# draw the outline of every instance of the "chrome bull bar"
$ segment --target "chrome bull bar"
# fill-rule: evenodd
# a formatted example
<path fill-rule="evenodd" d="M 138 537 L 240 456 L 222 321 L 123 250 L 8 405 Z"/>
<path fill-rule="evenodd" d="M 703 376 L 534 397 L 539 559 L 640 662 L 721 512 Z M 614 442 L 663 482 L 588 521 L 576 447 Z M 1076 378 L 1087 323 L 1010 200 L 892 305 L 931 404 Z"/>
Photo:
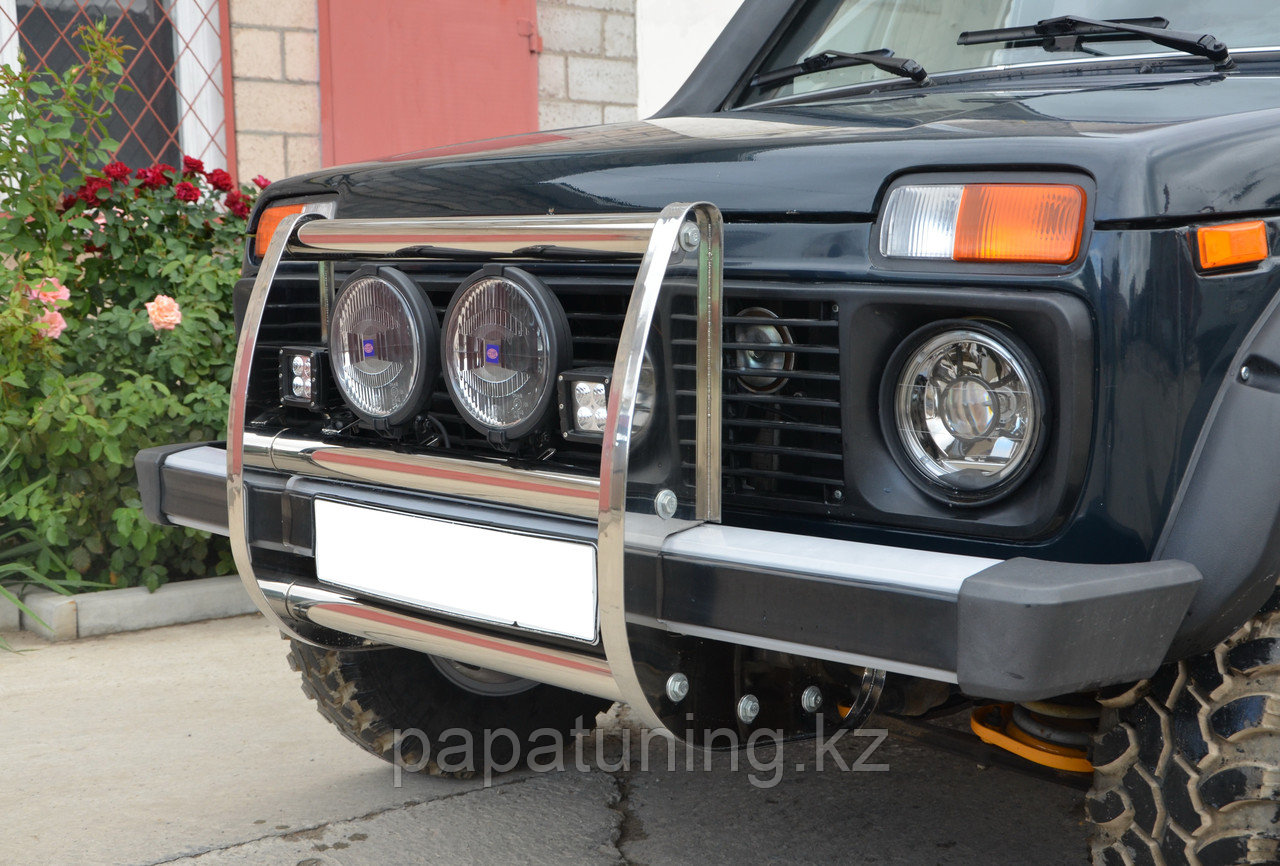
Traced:
<path fill-rule="evenodd" d="M 624 561 L 628 538 L 627 491 L 630 449 L 645 347 L 674 250 L 697 251 L 696 426 L 693 519 L 633 527 L 632 531 L 651 538 L 720 519 L 721 308 L 723 227 L 719 211 L 708 203 L 677 203 L 656 214 L 384 220 L 327 219 L 319 214 L 295 214 L 280 222 L 258 272 L 242 324 L 233 376 L 227 447 L 228 526 L 234 556 L 246 588 L 260 610 L 284 632 L 302 641 L 315 642 L 289 613 L 371 640 L 407 646 L 626 701 L 645 725 L 662 728 L 635 673 L 627 631 Z M 519 470 L 494 463 L 331 446 L 282 433 L 268 437 L 247 429 L 246 403 L 259 330 L 271 284 L 285 257 L 316 263 L 339 257 L 410 258 L 453 253 L 517 257 L 548 246 L 624 256 L 642 255 L 613 368 L 599 479 L 592 480 L 558 473 Z M 375 484 L 597 520 L 597 614 L 605 660 L 583 653 L 549 651 L 451 626 L 434 625 L 333 592 L 258 581 L 250 545 L 245 483 L 246 467 Z M 332 280 L 321 276 L 321 309 L 329 309 Z"/>

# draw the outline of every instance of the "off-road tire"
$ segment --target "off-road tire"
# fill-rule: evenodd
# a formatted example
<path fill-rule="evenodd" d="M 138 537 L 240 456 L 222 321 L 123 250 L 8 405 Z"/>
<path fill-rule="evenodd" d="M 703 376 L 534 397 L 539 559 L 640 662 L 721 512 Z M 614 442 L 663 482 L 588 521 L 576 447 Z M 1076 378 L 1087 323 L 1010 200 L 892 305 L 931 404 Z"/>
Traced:
<path fill-rule="evenodd" d="M 1103 723 L 1089 753 L 1096 771 L 1086 807 L 1094 828 L 1090 846 L 1094 864 L 1141 864 L 1223 866 L 1230 864 L 1280 864 L 1280 592 L 1264 609 L 1212 652 L 1162 668 L 1153 678 L 1105 704 Z"/>
<path fill-rule="evenodd" d="M 422 737 L 402 735 L 398 753 L 402 767 L 434 775 L 468 777 L 481 769 L 485 731 L 511 730 L 519 739 L 521 760 L 533 748 L 547 745 L 546 735 L 530 740 L 533 733 L 550 729 L 565 737 L 580 724 L 590 730 L 598 713 L 609 708 L 610 701 L 542 684 L 513 695 L 493 696 L 471 693 L 445 678 L 428 655 L 398 648 L 354 651 L 326 650 L 290 639 L 289 665 L 302 676 L 302 692 L 315 701 L 318 712 L 354 743 L 384 760 L 395 763 L 397 731 L 421 731 L 432 748 L 462 742 L 457 730 L 469 731 L 474 746 L 470 761 L 453 756 L 442 770 L 431 753 L 424 763 Z M 507 765 L 511 756 L 511 741 L 504 736 L 491 739 L 491 756 L 495 765 Z"/>

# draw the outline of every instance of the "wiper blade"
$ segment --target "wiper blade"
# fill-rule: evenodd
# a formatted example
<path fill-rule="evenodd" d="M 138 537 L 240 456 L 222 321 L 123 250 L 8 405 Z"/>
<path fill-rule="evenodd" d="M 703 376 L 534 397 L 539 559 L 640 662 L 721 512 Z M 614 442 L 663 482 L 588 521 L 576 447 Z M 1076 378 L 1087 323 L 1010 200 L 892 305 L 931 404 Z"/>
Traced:
<path fill-rule="evenodd" d="M 1169 30 L 1167 18 L 1149 18 L 1100 20 L 1069 15 L 1041 20 L 1030 26 L 962 32 L 957 40 L 958 46 L 999 42 L 1007 42 L 1015 45 L 1041 43 L 1047 51 L 1078 50 L 1083 41 L 1101 41 L 1123 39 L 1136 36 L 1165 47 L 1210 59 L 1220 68 L 1230 68 L 1233 64 L 1226 44 L 1211 35 Z"/>
<path fill-rule="evenodd" d="M 924 85 L 929 82 L 928 72 L 918 63 L 908 58 L 895 58 L 891 49 L 882 48 L 873 51 L 860 53 L 849 53 L 831 50 L 807 57 L 797 64 L 757 74 L 750 82 L 750 87 L 764 87 L 787 82 L 799 77 L 828 70 L 863 65 L 869 65 Z"/>

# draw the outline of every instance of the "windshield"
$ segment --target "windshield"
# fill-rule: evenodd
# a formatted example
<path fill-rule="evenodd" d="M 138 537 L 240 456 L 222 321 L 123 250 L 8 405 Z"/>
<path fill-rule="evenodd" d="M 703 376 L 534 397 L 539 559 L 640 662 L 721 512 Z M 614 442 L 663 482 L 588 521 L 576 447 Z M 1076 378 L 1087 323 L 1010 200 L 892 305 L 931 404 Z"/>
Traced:
<path fill-rule="evenodd" d="M 1002 43 L 962 46 L 955 44 L 960 32 L 1030 25 L 1040 20 L 1065 15 L 1102 19 L 1164 17 L 1170 30 L 1212 34 L 1233 50 L 1280 45 L 1280 17 L 1274 0 L 987 0 L 810 0 L 756 71 L 777 70 L 824 51 L 863 52 L 881 48 L 891 48 L 897 57 L 914 59 L 932 75 L 952 71 L 1105 55 L 1167 54 L 1172 50 L 1138 37 L 1116 41 L 1086 41 L 1078 51 L 1049 53 L 1037 44 L 1010 48 Z M 813 73 L 776 86 L 748 88 L 739 104 L 879 80 L 902 80 L 871 66 L 856 66 Z"/>

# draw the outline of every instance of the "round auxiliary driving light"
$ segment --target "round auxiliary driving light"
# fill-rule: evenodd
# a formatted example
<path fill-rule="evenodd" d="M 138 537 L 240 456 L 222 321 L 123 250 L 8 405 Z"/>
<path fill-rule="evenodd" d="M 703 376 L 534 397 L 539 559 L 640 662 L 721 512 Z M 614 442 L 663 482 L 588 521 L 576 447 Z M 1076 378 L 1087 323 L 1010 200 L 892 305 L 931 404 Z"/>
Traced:
<path fill-rule="evenodd" d="M 962 321 L 929 326 L 908 337 L 890 361 L 883 415 L 888 441 L 896 443 L 895 455 L 927 492 L 953 503 L 986 503 L 1011 490 L 1037 459 L 1045 436 L 1047 405 L 1043 380 L 1027 349 L 1012 335 L 984 324 Z"/>
<path fill-rule="evenodd" d="M 442 356 L 447 386 L 457 408 L 473 428 L 503 442 L 530 433 L 546 416 L 554 395 L 556 376 L 570 362 L 571 346 L 568 320 L 558 300 L 540 280 L 517 268 L 488 268 L 470 276 L 454 293 L 445 316 Z"/>
<path fill-rule="evenodd" d="M 734 326 L 734 342 L 741 344 L 753 344 L 751 348 L 739 349 L 736 354 L 736 364 L 739 369 L 751 372 L 739 374 L 739 382 L 748 390 L 757 393 L 771 393 L 780 389 L 787 381 L 787 377 L 781 374 L 794 369 L 795 357 L 793 352 L 784 351 L 785 347 L 794 344 L 789 328 L 775 322 L 779 317 L 769 310 L 762 307 L 751 307 L 740 312 L 737 317 L 758 320 Z"/>
<path fill-rule="evenodd" d="M 380 427 L 403 423 L 417 414 L 425 402 L 438 372 L 439 327 L 419 288 L 406 274 L 391 268 L 363 268 L 351 276 L 339 291 L 332 312 L 329 349 L 334 378 L 346 403 L 361 419 Z"/>

